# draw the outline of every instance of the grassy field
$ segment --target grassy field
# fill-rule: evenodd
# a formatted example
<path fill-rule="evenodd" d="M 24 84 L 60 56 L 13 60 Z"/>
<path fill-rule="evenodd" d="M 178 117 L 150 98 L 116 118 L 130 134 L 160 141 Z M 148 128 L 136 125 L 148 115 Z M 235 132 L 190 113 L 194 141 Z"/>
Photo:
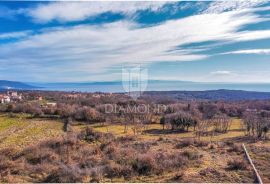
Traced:
<path fill-rule="evenodd" d="M 263 181 L 270 182 L 269 161 L 270 155 L 269 153 L 270 145 L 269 141 L 263 141 L 252 143 L 247 141 L 242 127 L 242 121 L 239 119 L 233 119 L 230 129 L 226 134 L 219 134 L 211 138 L 208 136 L 202 137 L 201 140 L 208 142 L 208 146 L 190 146 L 179 149 L 180 151 L 197 152 L 203 156 L 199 163 L 190 163 L 188 167 L 184 169 L 184 176 L 177 180 L 177 175 L 179 175 L 179 171 L 165 173 L 161 175 L 140 176 L 132 178 L 132 182 L 220 182 L 253 182 L 254 176 L 250 167 L 245 170 L 227 170 L 227 164 L 229 160 L 240 160 L 247 162 L 242 151 L 229 151 L 233 148 L 225 142 L 237 143 L 239 145 L 246 143 L 252 158 L 263 178 Z M 15 148 L 19 151 L 48 139 L 54 138 L 58 138 L 62 139 L 66 134 L 63 130 L 63 124 L 60 120 L 56 120 L 33 118 L 26 114 L 13 114 L 12 116 L 8 114 L 0 114 L 0 150 L 6 148 Z M 194 138 L 194 133 L 191 129 L 189 132 L 177 132 L 163 131 L 161 124 L 150 124 L 143 133 L 135 135 L 136 141 L 128 146 L 137 146 L 137 144 L 151 145 L 150 149 L 154 152 L 170 153 L 171 152 L 179 151 L 176 147 L 177 143 L 188 138 Z M 105 133 L 111 133 L 117 137 L 124 137 L 128 135 L 134 137 L 132 126 L 129 126 L 126 134 L 124 131 L 124 125 L 119 124 L 113 125 L 103 125 L 99 124 L 81 125 L 75 122 L 72 128 L 75 132 L 78 132 L 86 127 L 92 127 L 95 131 Z M 106 182 L 127 182 L 122 178 L 115 178 Z M 34 182 L 37 180 L 27 179 L 21 181 Z M 210 140 L 213 142 L 209 144 Z"/>
<path fill-rule="evenodd" d="M 269 160 L 270 156 L 270 140 L 259 141 L 255 142 L 248 140 L 243 129 L 243 123 L 241 119 L 233 119 L 231 126 L 228 132 L 224 134 L 220 134 L 213 137 L 207 136 L 200 138 L 204 141 L 209 141 L 217 143 L 227 141 L 236 143 L 240 145 L 243 143 L 247 144 L 250 151 L 250 155 L 258 169 L 264 182 L 270 182 Z M 193 177 L 193 182 L 228 182 L 228 178 L 234 178 L 233 182 L 243 181 L 242 177 L 246 177 L 240 172 L 228 172 L 223 176 L 216 176 L 213 174 L 208 174 L 205 176 L 198 175 L 199 171 L 206 171 L 210 168 L 215 172 L 219 170 L 223 170 L 226 166 L 226 162 L 230 159 L 238 157 L 241 160 L 245 158 L 243 154 L 240 158 L 239 155 L 236 156 L 232 153 L 226 155 L 226 148 L 221 147 L 214 152 L 210 150 L 198 150 L 204 155 L 204 159 L 201 164 L 194 167 L 189 168 L 188 172 L 188 176 L 183 182 L 191 182 L 187 178 Z M 162 125 L 158 124 L 153 124 L 147 126 L 147 133 L 139 134 L 135 136 L 140 140 L 156 141 L 161 138 L 168 140 L 178 140 L 190 138 L 194 138 L 195 136 L 193 131 L 178 133 L 163 133 Z M 89 125 L 97 131 L 105 133 L 108 132 L 113 134 L 117 136 L 123 136 L 128 135 L 133 136 L 132 126 L 129 127 L 127 133 L 124 133 L 124 125 L 102 125 L 97 124 L 93 125 Z M 166 182 L 166 177 L 170 178 L 171 176 L 169 173 L 167 176 L 163 176 L 158 180 Z M 253 182 L 249 177 L 246 182 Z M 164 143 L 163 147 L 167 147 L 168 145 Z M 82 128 L 85 126 L 79 126 L 78 127 Z M 217 177 L 220 177 L 218 181 Z M 139 180 L 134 182 L 140 182 Z"/>
<path fill-rule="evenodd" d="M 31 145 L 46 139 L 59 136 L 64 135 L 62 123 L 60 121 L 43 119 L 31 119 L 30 115 L 22 114 L 18 114 L 10 116 L 7 114 L 0 114 L 0 148 L 6 148 L 11 146 L 18 149 L 22 149 L 27 146 Z"/>
<path fill-rule="evenodd" d="M 32 143 L 37 141 L 41 141 L 45 139 L 64 135 L 63 126 L 62 122 L 59 120 L 42 119 L 34 118 L 26 114 L 16 114 L 11 116 L 8 114 L 0 114 L 0 148 L 9 147 L 10 145 L 14 146 L 18 148 L 22 148 Z M 177 132 L 163 131 L 163 126 L 157 123 L 155 124 L 147 125 L 147 129 L 142 133 L 136 135 L 137 138 L 144 140 L 155 140 L 161 137 L 167 139 L 195 138 L 194 130 L 193 132 L 191 128 L 189 132 Z M 128 129 L 126 133 L 124 131 L 124 125 L 118 124 L 108 124 L 102 125 L 98 123 L 96 124 L 85 125 L 85 124 L 82 125 L 74 123 L 77 124 L 73 126 L 73 130 L 78 131 L 83 129 L 88 126 L 93 128 L 96 131 L 104 133 L 111 133 L 117 136 L 133 136 L 134 134 L 132 128 L 132 126 L 128 126 Z M 207 141 L 219 141 L 232 140 L 245 136 L 243 129 L 242 122 L 240 119 L 233 119 L 230 129 L 227 133 L 223 134 L 218 134 L 212 137 L 208 136 L 201 137 L 201 139 Z M 269 141 L 263 143 L 266 144 L 270 144 Z"/>
<path fill-rule="evenodd" d="M 163 129 L 162 125 L 158 124 L 150 124 L 152 125 L 147 125 L 147 129 L 144 133 L 140 134 L 137 135 L 138 138 L 147 139 L 156 139 L 160 137 L 171 139 L 172 138 L 194 138 L 195 135 L 191 128 L 189 132 L 180 132 L 182 133 L 177 132 L 163 131 Z M 223 134 L 220 134 L 213 137 L 208 136 L 202 137 L 202 140 L 209 141 L 220 141 L 237 137 L 244 136 L 243 126 L 242 125 L 242 121 L 239 119 L 233 119 L 232 122 L 230 129 L 227 133 Z M 132 128 L 132 126 L 128 126 L 128 130 L 125 134 L 124 129 L 124 125 L 119 124 L 115 125 L 110 125 L 112 124 L 106 125 L 94 124 L 89 126 L 95 129 L 94 130 L 105 133 L 109 132 L 117 136 L 134 135 Z M 77 128 L 81 128 L 81 129 L 85 127 L 85 125 L 80 125 L 82 126 L 77 126 Z"/>
<path fill-rule="evenodd" d="M 31 116 L 26 114 L 12 114 L 12 117 L 8 114 L 0 114 L 0 149 L 5 147 L 14 146 L 18 148 L 22 148 L 34 142 L 41 141 L 48 138 L 56 137 L 64 135 L 65 133 L 63 130 L 63 124 L 60 120 L 56 120 L 36 118 L 31 118 Z M 190 132 L 171 132 L 170 130 L 164 131 L 162 125 L 157 123 L 155 124 L 147 125 L 147 128 L 143 132 L 136 135 L 136 137 L 142 140 L 156 140 L 161 137 L 165 139 L 194 138 L 195 136 L 194 132 L 191 127 Z M 116 136 L 134 136 L 131 124 L 128 128 L 126 134 L 124 131 L 124 125 L 118 124 L 106 124 L 104 125 L 99 123 L 87 125 L 86 124 L 74 123 L 73 130 L 77 132 L 83 129 L 88 126 L 93 128 L 96 131 L 104 133 L 111 133 Z M 245 136 L 241 119 L 232 119 L 232 123 L 230 128 L 228 132 L 223 134 L 218 134 L 212 137 L 206 136 L 201 137 L 202 140 L 207 141 L 225 141 L 234 140 L 238 142 L 245 141 L 241 139 Z M 266 141 L 259 143 L 270 147 L 270 141 Z"/>

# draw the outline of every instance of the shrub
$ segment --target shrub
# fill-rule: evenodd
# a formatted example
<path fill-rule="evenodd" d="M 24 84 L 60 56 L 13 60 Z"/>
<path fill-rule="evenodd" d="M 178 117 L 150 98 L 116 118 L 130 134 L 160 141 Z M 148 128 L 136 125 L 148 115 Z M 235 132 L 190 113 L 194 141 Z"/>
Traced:
<path fill-rule="evenodd" d="M 179 148 L 177 149 L 187 147 L 193 145 L 194 145 L 194 140 L 192 139 L 184 139 L 184 140 L 180 142 L 176 145 L 176 148 Z"/>
<path fill-rule="evenodd" d="M 9 166 L 13 163 L 11 161 L 7 159 L 7 157 L 0 155 L 0 173 L 5 173 L 3 172 L 7 170 L 11 167 Z"/>
<path fill-rule="evenodd" d="M 60 148 L 61 144 L 61 140 L 59 139 L 50 139 L 46 141 L 45 141 L 40 144 L 40 147 L 47 147 L 51 149 L 55 149 Z"/>
<path fill-rule="evenodd" d="M 109 159 L 113 159 L 116 158 L 119 153 L 119 147 L 114 143 L 109 142 L 111 143 L 107 144 L 102 144 L 100 147 L 103 152 Z"/>
<path fill-rule="evenodd" d="M 160 137 L 156 140 L 159 141 L 164 141 L 164 138 L 162 137 Z"/>
<path fill-rule="evenodd" d="M 120 142 L 126 142 L 135 141 L 135 139 L 136 141 L 135 136 L 128 135 L 126 136 L 122 136 L 117 138 L 116 140 Z"/>
<path fill-rule="evenodd" d="M 102 181 L 103 177 L 103 168 L 101 167 L 96 167 L 92 169 L 90 173 L 90 175 L 92 179 L 89 181 L 92 182 L 97 183 Z"/>
<path fill-rule="evenodd" d="M 155 159 L 158 165 L 158 167 L 160 170 L 160 172 L 166 170 L 166 171 L 175 169 L 176 168 L 180 168 L 186 165 L 188 161 L 187 162 L 187 158 L 183 156 L 180 152 L 175 152 L 171 154 L 168 154 L 160 152 L 161 153 L 159 153 L 155 155 Z"/>
<path fill-rule="evenodd" d="M 74 166 L 72 166 L 62 165 L 59 169 L 54 172 L 53 172 L 49 175 L 48 176 L 43 182 L 47 182 L 47 183 L 51 182 L 56 183 L 66 183 L 83 182 L 85 177 L 85 173 L 82 172 L 78 167 Z"/>
<path fill-rule="evenodd" d="M 136 150 L 135 150 L 132 148 L 119 148 L 119 154 L 117 154 L 114 160 L 118 163 L 122 165 L 132 165 L 132 164 L 136 158 Z"/>
<path fill-rule="evenodd" d="M 84 140 L 88 142 L 94 142 L 100 140 L 102 137 L 102 133 L 96 132 L 91 128 L 87 127 L 86 129 L 81 132 L 78 136 L 79 139 Z"/>
<path fill-rule="evenodd" d="M 82 169 L 88 169 L 92 168 L 96 166 L 100 163 L 100 158 L 96 155 L 89 155 L 84 157 L 83 155 L 81 158 L 78 162 L 78 166 Z"/>
<path fill-rule="evenodd" d="M 132 165 L 132 168 L 140 175 L 148 175 L 153 172 L 157 169 L 157 166 L 155 162 L 154 156 L 152 154 L 148 153 L 149 154 L 140 154 L 137 158 Z"/>
<path fill-rule="evenodd" d="M 211 174 L 219 176 L 220 175 L 220 171 L 216 170 L 217 169 L 210 167 L 208 167 L 199 171 L 199 174 L 203 176 L 211 175 Z"/>
<path fill-rule="evenodd" d="M 234 143 L 230 141 L 227 141 L 225 142 L 227 146 L 232 146 Z"/>
<path fill-rule="evenodd" d="M 39 148 L 35 147 L 30 148 L 26 149 L 25 149 L 22 154 L 28 163 L 33 164 L 31 165 L 40 164 L 41 162 L 41 157 L 38 155 L 42 154 L 42 152 Z"/>
<path fill-rule="evenodd" d="M 172 179 L 175 180 L 179 180 L 183 179 L 183 178 L 185 174 L 183 171 L 178 171 L 173 177 Z"/>
<path fill-rule="evenodd" d="M 227 163 L 229 169 L 232 170 L 245 170 L 247 167 L 247 165 L 244 161 L 240 160 L 229 160 Z"/>
<path fill-rule="evenodd" d="M 186 157 L 190 160 L 195 160 L 201 157 L 201 155 L 198 155 L 200 154 L 196 151 L 188 150 L 184 150 L 186 151 L 183 151 L 182 155 Z"/>
<path fill-rule="evenodd" d="M 205 147 L 209 145 L 209 142 L 205 141 L 199 141 L 197 140 L 193 143 L 195 143 L 196 147 Z"/>
<path fill-rule="evenodd" d="M 132 176 L 133 175 L 133 171 L 131 166 L 127 165 L 121 165 L 114 162 L 111 162 L 105 166 L 104 171 L 107 176 L 107 177 L 111 178 L 116 177 L 123 177 L 128 178 Z"/>
<path fill-rule="evenodd" d="M 131 146 L 139 152 L 144 153 L 146 153 L 150 148 L 150 144 L 148 143 L 140 142 L 137 142 Z"/>
<path fill-rule="evenodd" d="M 16 156 L 16 150 L 13 148 L 4 148 L 6 149 L 1 149 L 0 151 L 0 155 L 3 156 L 7 157 L 7 158 L 11 159 Z"/>
<path fill-rule="evenodd" d="M 209 142 L 205 141 L 202 141 L 190 139 L 184 139 L 183 141 L 179 142 L 176 146 L 177 149 L 182 148 L 194 145 L 194 146 L 199 147 L 204 147 L 209 145 Z"/>
<path fill-rule="evenodd" d="M 212 142 L 209 146 L 209 149 L 213 149 L 212 150 L 217 148 L 217 145 L 213 143 Z"/>
<path fill-rule="evenodd" d="M 114 140 L 114 138 L 113 134 L 109 133 L 103 133 L 94 131 L 92 128 L 88 127 L 86 129 L 82 131 L 77 135 L 78 139 L 87 141 L 88 142 L 97 142 L 95 141 L 104 142 L 109 142 L 113 140 Z"/>
<path fill-rule="evenodd" d="M 233 152 L 242 153 L 243 151 L 243 147 L 242 149 L 241 145 L 237 144 L 232 144 L 230 148 L 228 150 L 229 152 Z"/>

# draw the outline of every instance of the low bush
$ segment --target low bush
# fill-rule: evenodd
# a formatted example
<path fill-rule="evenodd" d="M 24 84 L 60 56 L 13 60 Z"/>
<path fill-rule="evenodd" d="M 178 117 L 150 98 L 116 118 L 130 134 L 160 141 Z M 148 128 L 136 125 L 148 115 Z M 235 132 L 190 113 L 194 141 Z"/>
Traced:
<path fill-rule="evenodd" d="M 135 139 L 136 141 L 135 136 L 128 135 L 126 136 L 122 136 L 117 138 L 116 141 L 118 142 L 122 142 L 120 143 L 135 141 Z"/>
<path fill-rule="evenodd" d="M 233 144 L 235 143 L 231 144 L 230 148 L 227 150 L 230 152 L 243 153 L 243 149 L 241 145 L 237 144 Z"/>
<path fill-rule="evenodd" d="M 194 140 L 192 139 L 184 139 L 184 140 L 178 143 L 177 142 L 176 148 L 179 148 L 177 149 L 187 147 L 193 145 L 194 145 Z"/>
<path fill-rule="evenodd" d="M 68 183 L 73 182 L 71 183 L 78 182 L 83 182 L 85 177 L 86 177 L 85 173 L 83 173 L 80 169 L 75 166 L 72 166 L 62 165 L 59 169 L 53 172 L 49 175 L 46 178 L 43 182 L 52 183 Z"/>
<path fill-rule="evenodd" d="M 139 152 L 144 153 L 146 153 L 148 150 L 149 152 L 150 146 L 150 144 L 148 143 L 140 142 L 137 142 L 131 146 Z"/>
<path fill-rule="evenodd" d="M 153 155 L 148 153 L 149 154 L 142 154 L 138 155 L 138 156 L 135 160 L 132 165 L 132 168 L 140 175 L 149 175 L 151 173 L 156 171 L 157 170 L 157 166 Z"/>
<path fill-rule="evenodd" d="M 209 142 L 205 141 L 203 141 L 199 140 L 201 141 L 197 140 L 195 141 L 194 142 L 195 146 L 198 147 L 205 147 L 209 145 Z"/>
<path fill-rule="evenodd" d="M 168 171 L 173 170 L 177 168 L 181 168 L 187 165 L 188 160 L 187 159 L 187 158 L 182 155 L 181 152 L 175 152 L 170 154 L 161 152 L 160 152 L 156 154 L 155 157 L 156 160 L 159 168 L 160 168 L 160 172 L 165 171 L 165 170 Z"/>
<path fill-rule="evenodd" d="M 1 150 L 0 163 L 0 174 L 13 177 L 17 174 L 22 175 L 26 175 L 30 177 L 29 181 L 48 182 L 101 182 L 109 178 L 128 178 L 138 176 L 143 176 L 163 173 L 164 171 L 168 172 L 183 168 L 188 165 L 189 161 L 199 159 L 199 154 L 192 151 L 176 152 L 166 153 L 164 149 L 156 150 L 150 148 L 155 146 L 154 142 L 133 142 L 132 139 L 115 138 L 109 134 L 100 133 L 94 132 L 92 129 L 88 128 L 77 134 L 69 134 L 62 138 L 57 138 L 45 141 L 37 145 L 29 147 L 17 153 L 11 149 Z M 93 141 L 98 142 L 93 145 Z"/>
<path fill-rule="evenodd" d="M 190 139 L 184 139 L 184 140 L 176 144 L 176 148 L 178 149 L 191 146 L 201 147 L 205 147 L 209 145 L 209 142 L 205 141 L 196 140 Z"/>
<path fill-rule="evenodd" d="M 179 181 L 177 180 L 182 180 L 185 174 L 183 171 L 178 171 L 173 177 L 172 179 L 175 180 Z"/>
<path fill-rule="evenodd" d="M 247 167 L 247 165 L 244 161 L 240 160 L 229 160 L 227 163 L 228 169 L 233 170 L 245 170 Z"/>
<path fill-rule="evenodd" d="M 214 175 L 219 176 L 220 175 L 220 171 L 216 170 L 217 169 L 210 167 L 208 167 L 199 171 L 199 174 L 203 176 Z"/>
<path fill-rule="evenodd" d="M 134 173 L 132 167 L 128 165 L 121 165 L 116 163 L 112 161 L 110 163 L 105 166 L 104 171 L 107 177 L 111 178 L 118 177 L 130 178 Z"/>
<path fill-rule="evenodd" d="M 186 150 L 182 152 L 182 155 L 186 157 L 190 160 L 195 160 L 200 158 L 201 156 L 197 151 L 191 150 Z"/>
<path fill-rule="evenodd" d="M 81 132 L 78 136 L 79 139 L 84 140 L 88 142 L 94 142 L 100 140 L 101 140 L 101 139 L 103 135 L 103 134 L 99 132 L 95 132 L 92 128 L 87 127 L 84 131 Z"/>
<path fill-rule="evenodd" d="M 212 142 L 209 146 L 209 150 L 210 148 L 212 150 L 217 148 L 217 145 L 213 143 Z"/>

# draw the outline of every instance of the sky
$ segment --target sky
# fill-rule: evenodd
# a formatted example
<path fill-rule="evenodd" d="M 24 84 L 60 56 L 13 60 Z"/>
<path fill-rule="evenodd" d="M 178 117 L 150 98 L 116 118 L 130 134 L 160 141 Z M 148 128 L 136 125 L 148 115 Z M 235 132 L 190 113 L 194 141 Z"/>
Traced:
<path fill-rule="evenodd" d="M 177 2 L 161 1 L 155 2 L 151 1 L 105 2 L 60 2 L 44 1 L 40 2 L 6 1 L 0 1 L 0 80 L 8 80 L 28 82 L 75 82 L 98 81 L 112 81 L 121 80 L 123 67 L 128 68 L 140 65 L 148 70 L 148 78 L 154 80 L 173 80 L 207 82 L 229 82 L 270 83 L 270 1 L 248 1 L 185 1 Z"/>

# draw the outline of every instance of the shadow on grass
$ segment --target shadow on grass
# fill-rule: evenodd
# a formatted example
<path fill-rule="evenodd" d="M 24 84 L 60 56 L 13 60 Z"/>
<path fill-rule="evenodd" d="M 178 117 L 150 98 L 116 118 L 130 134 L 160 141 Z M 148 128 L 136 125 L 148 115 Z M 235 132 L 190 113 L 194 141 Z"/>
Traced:
<path fill-rule="evenodd" d="M 253 137 L 247 136 L 237 136 L 239 137 L 225 138 L 224 137 L 224 141 L 227 141 L 237 143 L 255 143 L 256 141 Z"/>
<path fill-rule="evenodd" d="M 187 131 L 183 130 L 178 130 L 164 129 L 165 130 L 161 129 L 149 129 L 142 132 L 145 132 L 143 133 L 155 135 L 168 134 L 174 134 L 183 133 L 187 133 Z"/>
<path fill-rule="evenodd" d="M 234 129 L 229 129 L 228 132 L 237 132 L 241 131 L 241 132 L 246 130 L 243 128 L 236 128 Z"/>

